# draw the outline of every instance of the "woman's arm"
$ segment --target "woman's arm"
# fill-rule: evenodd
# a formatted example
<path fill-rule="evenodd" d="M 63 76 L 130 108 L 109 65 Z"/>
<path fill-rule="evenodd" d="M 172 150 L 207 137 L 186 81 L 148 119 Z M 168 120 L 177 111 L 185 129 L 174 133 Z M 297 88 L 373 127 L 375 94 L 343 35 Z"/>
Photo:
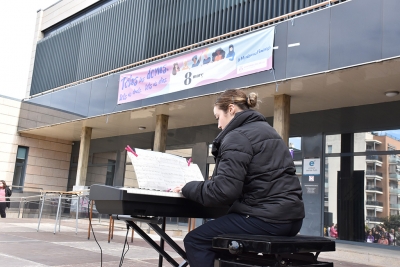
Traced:
<path fill-rule="evenodd" d="M 200 203 L 205 206 L 226 205 L 230 205 L 241 196 L 243 185 L 247 172 L 248 166 L 253 156 L 252 148 L 249 139 L 240 133 L 235 131 L 226 136 L 220 148 L 220 157 L 216 171 L 216 173 L 212 180 L 201 182 L 190 182 L 182 188 L 182 192 L 185 197 Z"/>

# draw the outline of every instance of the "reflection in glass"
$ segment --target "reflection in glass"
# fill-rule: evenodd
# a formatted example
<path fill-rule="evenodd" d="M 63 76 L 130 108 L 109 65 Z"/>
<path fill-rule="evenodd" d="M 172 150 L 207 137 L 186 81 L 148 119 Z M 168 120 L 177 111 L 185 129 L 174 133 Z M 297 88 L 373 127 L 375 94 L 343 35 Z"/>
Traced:
<path fill-rule="evenodd" d="M 365 199 L 364 207 L 365 221 L 365 242 L 400 246 L 400 241 L 397 245 L 390 237 L 390 230 L 385 224 L 385 220 L 391 216 L 395 216 L 400 215 L 400 158 L 398 154 L 393 155 L 371 154 L 369 153 L 364 156 L 354 156 L 354 170 L 363 170 L 365 174 L 365 189 L 364 193 Z M 378 152 L 400 150 L 400 139 L 382 132 L 354 133 L 354 152 Z M 332 213 L 332 218 L 333 222 L 337 221 L 337 202 L 337 172 L 340 171 L 340 157 L 325 157 L 325 199 L 324 203 L 325 211 Z M 326 153 L 340 153 L 340 135 L 326 136 Z"/>
<path fill-rule="evenodd" d="M 301 142 L 301 137 L 292 137 L 290 138 L 289 139 L 289 150 L 290 148 L 293 152 L 293 157 L 294 163 L 296 170 L 296 174 L 301 184 L 302 170 L 303 169 L 302 162 Z"/>
<path fill-rule="evenodd" d="M 324 195 L 324 227 L 329 230 L 325 232 L 325 236 L 330 236 L 330 229 L 333 225 L 337 223 L 338 214 L 337 213 L 337 179 L 338 171 L 340 171 L 340 157 L 326 157 L 325 160 L 324 166 L 325 182 L 324 186 L 325 190 Z M 326 135 L 326 141 L 325 150 L 327 154 L 334 153 L 341 153 L 341 134 L 336 135 Z"/>

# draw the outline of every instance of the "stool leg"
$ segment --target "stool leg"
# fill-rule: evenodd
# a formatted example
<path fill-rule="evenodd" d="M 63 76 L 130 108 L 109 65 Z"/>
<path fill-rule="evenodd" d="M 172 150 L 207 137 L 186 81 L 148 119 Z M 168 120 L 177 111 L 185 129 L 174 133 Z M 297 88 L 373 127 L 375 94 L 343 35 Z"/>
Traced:
<path fill-rule="evenodd" d="M 90 209 L 89 218 L 88 233 L 88 241 L 90 238 L 90 224 L 92 219 L 92 215 L 93 205 L 94 200 L 91 200 L 90 203 Z"/>
<path fill-rule="evenodd" d="M 132 227 L 131 239 L 131 243 L 133 243 L 134 234 L 134 230 Z"/>
<path fill-rule="evenodd" d="M 108 243 L 110 243 L 111 235 L 111 228 L 113 219 L 112 216 L 110 216 L 109 225 L 108 241 Z"/>
<path fill-rule="evenodd" d="M 115 220 L 113 218 L 112 223 L 112 228 L 111 235 L 111 239 L 113 239 L 114 225 Z"/>

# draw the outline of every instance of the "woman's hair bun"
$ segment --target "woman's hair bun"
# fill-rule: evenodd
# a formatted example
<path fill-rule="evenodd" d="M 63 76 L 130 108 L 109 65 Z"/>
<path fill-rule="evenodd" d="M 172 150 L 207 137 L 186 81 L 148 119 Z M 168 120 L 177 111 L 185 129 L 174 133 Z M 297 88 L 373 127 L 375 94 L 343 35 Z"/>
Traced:
<path fill-rule="evenodd" d="M 257 104 L 257 93 L 253 92 L 249 93 L 249 94 L 247 98 L 247 103 L 250 109 L 251 108 L 252 108 L 256 106 Z"/>

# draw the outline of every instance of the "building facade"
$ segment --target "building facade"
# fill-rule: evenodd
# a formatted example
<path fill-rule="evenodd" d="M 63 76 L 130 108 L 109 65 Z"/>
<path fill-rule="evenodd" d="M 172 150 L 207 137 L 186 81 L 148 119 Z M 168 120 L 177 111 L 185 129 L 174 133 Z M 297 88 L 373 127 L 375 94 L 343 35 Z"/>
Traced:
<path fill-rule="evenodd" d="M 323 235 L 324 211 L 331 212 L 339 228 L 339 238 L 362 242 L 365 223 L 398 212 L 398 173 L 394 163 L 400 153 L 399 143 L 366 133 L 400 129 L 400 119 L 394 116 L 400 104 L 398 92 L 400 61 L 398 18 L 399 1 L 393 0 L 314 1 L 236 0 L 217 1 L 213 0 L 190 1 L 154 0 L 113 0 L 91 1 L 63 0 L 38 13 L 26 99 L 13 103 L 15 109 L 5 158 L 15 158 L 3 166 L 6 180 L 14 185 L 69 190 L 76 186 L 88 186 L 98 183 L 120 186 L 137 186 L 133 169 L 126 155 L 125 146 L 164 151 L 192 158 L 199 166 L 205 178 L 209 176 L 214 164 L 208 147 L 219 133 L 211 110 L 219 93 L 229 88 L 240 88 L 247 92 L 257 92 L 261 102 L 258 109 L 282 136 L 287 143 L 299 141 L 294 154 L 303 188 L 306 216 L 302 234 Z M 206 54 L 215 58 L 208 50 L 219 47 L 228 55 L 228 45 L 246 38 L 250 41 L 263 31 L 273 33 L 272 55 L 271 68 L 195 86 L 181 88 L 126 102 L 121 101 L 120 84 L 126 75 L 146 70 L 151 77 L 153 66 L 176 61 L 182 71 L 185 65 L 180 58 L 196 53 L 198 59 Z M 238 59 L 250 59 L 255 53 L 236 49 Z M 320 165 L 316 173 L 308 173 L 305 164 L 312 161 Z M 18 167 L 19 176 L 13 170 L 25 159 L 25 171 Z M 158 75 L 163 71 L 158 69 L 154 73 Z"/>

